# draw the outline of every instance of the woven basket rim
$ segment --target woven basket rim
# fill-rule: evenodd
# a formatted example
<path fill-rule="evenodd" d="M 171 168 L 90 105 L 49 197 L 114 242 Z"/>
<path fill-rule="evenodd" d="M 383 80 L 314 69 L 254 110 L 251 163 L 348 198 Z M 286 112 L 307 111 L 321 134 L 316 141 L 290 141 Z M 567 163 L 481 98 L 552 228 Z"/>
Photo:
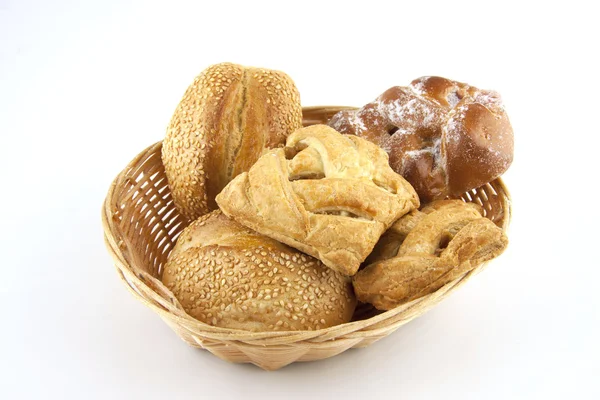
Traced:
<path fill-rule="evenodd" d="M 390 325 L 406 323 L 393 318 L 402 315 L 423 303 L 435 303 L 434 299 L 457 289 L 472 276 L 485 267 L 485 263 L 455 279 L 434 292 L 369 318 L 345 323 L 317 330 L 258 332 L 212 326 L 198 320 L 187 314 L 171 292 L 160 281 L 146 272 L 140 270 L 129 262 L 122 247 L 125 245 L 119 224 L 114 220 L 111 203 L 116 188 L 122 183 L 128 173 L 147 155 L 161 149 L 162 140 L 147 147 L 141 152 L 119 173 L 110 186 L 102 207 L 102 221 L 105 244 L 114 261 L 115 267 L 119 276 L 125 285 L 136 298 L 159 314 L 164 319 L 168 319 L 194 333 L 200 332 L 204 337 L 219 340 L 229 340 L 250 341 L 255 344 L 263 344 L 276 345 L 280 342 L 285 343 L 296 340 L 315 340 L 318 342 L 333 339 L 339 336 L 352 334 L 357 338 L 364 334 L 373 335 L 377 329 L 388 330 Z M 509 191 L 500 177 L 488 184 L 502 197 L 504 216 L 501 227 L 506 232 L 511 221 L 512 209 Z M 151 301 L 145 297 L 131 286 L 130 282 L 147 287 L 149 293 L 153 293 Z M 320 106 L 304 107 L 305 111 L 324 109 L 336 110 L 343 109 L 351 109 L 355 107 Z M 158 287 L 164 294 L 171 293 L 167 299 L 151 286 Z M 386 325 L 379 326 L 386 320 Z"/>

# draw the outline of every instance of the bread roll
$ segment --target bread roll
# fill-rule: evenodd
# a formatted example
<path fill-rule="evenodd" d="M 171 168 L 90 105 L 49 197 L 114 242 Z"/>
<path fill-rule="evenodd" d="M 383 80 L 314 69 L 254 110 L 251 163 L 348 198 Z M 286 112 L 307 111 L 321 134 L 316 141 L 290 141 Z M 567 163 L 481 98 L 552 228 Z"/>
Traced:
<path fill-rule="evenodd" d="M 425 77 L 414 80 L 408 87 L 391 87 L 374 101 L 355 111 L 341 111 L 332 118 L 328 124 L 343 134 L 355 134 L 376 143 L 388 152 L 392 169 L 406 178 L 413 185 L 423 203 L 449 196 L 457 196 L 492 181 L 507 170 L 513 160 L 513 131 L 499 94 L 440 77 Z"/>
<path fill-rule="evenodd" d="M 163 144 L 162 157 L 175 206 L 190 221 L 216 208 L 215 197 L 236 175 L 249 169 L 265 149 L 282 146 L 287 136 L 302 125 L 302 111 L 298 92 L 292 80 L 283 72 L 257 68 L 246 67 L 229 63 L 224 63 L 210 66 L 198 76 L 186 91 L 172 118 Z"/>
<path fill-rule="evenodd" d="M 261 235 L 228 218 L 218 210 L 199 218 L 183 231 L 164 268 L 162 279 L 164 283 L 174 294 L 188 314 L 201 321 L 214 326 L 251 331 L 287 331 L 320 329 L 351 321 L 356 302 L 349 279 L 324 266 L 321 262 L 274 240 Z"/>

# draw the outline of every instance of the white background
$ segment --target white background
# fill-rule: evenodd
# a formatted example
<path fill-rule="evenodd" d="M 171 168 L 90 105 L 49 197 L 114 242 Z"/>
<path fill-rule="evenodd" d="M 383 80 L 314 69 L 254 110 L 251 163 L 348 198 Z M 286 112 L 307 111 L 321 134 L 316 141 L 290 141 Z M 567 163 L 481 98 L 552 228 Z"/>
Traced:
<path fill-rule="evenodd" d="M 82 2 L 0 0 L 0 228 L 0 399 L 124 398 L 333 398 L 335 392 L 347 398 L 474 399 L 600 398 L 599 226 L 598 185 L 599 109 L 598 14 L 582 2 L 477 2 L 411 3 L 370 1 L 334 4 L 329 2 L 196 2 L 192 4 L 117 1 Z M 515 202 L 508 251 L 444 303 L 369 348 L 350 351 L 325 361 L 293 365 L 269 374 L 253 366 L 228 364 L 206 352 L 187 347 L 153 312 L 135 300 L 120 282 L 102 242 L 100 206 L 112 179 L 139 151 L 162 138 L 171 115 L 188 84 L 207 65 L 224 61 L 284 70 L 297 82 L 304 105 L 335 104 L 362 105 L 392 85 L 403 85 L 422 75 L 441 75 L 501 92 L 516 134 L 515 161 L 505 177 Z"/>

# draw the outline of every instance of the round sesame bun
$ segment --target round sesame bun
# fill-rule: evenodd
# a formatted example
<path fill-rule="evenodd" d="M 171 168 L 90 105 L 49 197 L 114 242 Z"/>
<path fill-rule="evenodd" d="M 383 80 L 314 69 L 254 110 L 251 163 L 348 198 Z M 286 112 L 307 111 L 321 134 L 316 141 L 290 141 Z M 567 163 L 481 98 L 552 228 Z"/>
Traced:
<path fill-rule="evenodd" d="M 356 303 L 354 293 L 348 278 L 326 267 L 318 260 L 267 237 L 250 230 L 223 215 L 221 211 L 217 210 L 198 219 L 183 231 L 165 266 L 162 279 L 164 283 L 173 293 L 188 314 L 201 321 L 214 326 L 251 331 L 287 331 L 320 329 L 351 321 Z"/>
<path fill-rule="evenodd" d="M 186 91 L 173 116 L 163 143 L 162 158 L 175 205 L 181 214 L 191 221 L 217 208 L 214 197 L 237 175 L 248 170 L 260 156 L 264 149 L 283 146 L 288 135 L 302 126 L 302 112 L 298 90 L 291 79 L 282 72 L 227 63 L 210 66 L 198 76 Z"/>

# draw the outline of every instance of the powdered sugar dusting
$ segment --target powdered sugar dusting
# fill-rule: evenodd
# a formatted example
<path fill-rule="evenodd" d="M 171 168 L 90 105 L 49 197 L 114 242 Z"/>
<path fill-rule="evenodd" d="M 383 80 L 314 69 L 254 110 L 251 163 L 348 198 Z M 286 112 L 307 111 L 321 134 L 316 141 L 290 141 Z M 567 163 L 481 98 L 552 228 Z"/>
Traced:
<path fill-rule="evenodd" d="M 359 136 L 367 130 L 367 129 L 362 119 L 358 117 L 358 113 L 355 112 L 351 117 L 352 124 L 355 128 L 357 133 Z"/>
<path fill-rule="evenodd" d="M 442 136 L 446 141 L 450 143 L 454 142 L 455 143 L 459 141 L 462 135 L 463 126 L 461 122 L 464 118 L 466 110 L 466 106 L 462 106 L 452 110 L 448 114 L 448 118 L 446 123 L 442 127 Z"/>
<path fill-rule="evenodd" d="M 375 101 L 376 105 L 381 114 L 387 117 L 390 123 L 400 128 L 408 129 L 409 128 L 417 129 L 422 128 L 430 129 L 440 122 L 441 110 L 433 103 L 420 98 L 409 95 L 400 101 L 386 101 L 380 98 Z"/>
<path fill-rule="evenodd" d="M 479 103 L 488 109 L 492 113 L 500 114 L 504 112 L 504 106 L 500 96 L 497 92 L 493 91 L 482 91 L 477 93 L 474 97 L 474 102 Z"/>
<path fill-rule="evenodd" d="M 447 100 L 450 106 L 453 108 L 459 103 L 461 99 L 456 91 L 452 91 L 447 97 Z"/>
<path fill-rule="evenodd" d="M 412 150 L 405 152 L 405 160 L 408 161 L 412 159 L 416 159 L 420 158 L 424 155 L 431 154 L 434 161 L 434 167 L 440 165 L 442 161 L 441 146 L 441 138 L 436 138 L 430 147 L 425 147 L 418 149 Z"/>
<path fill-rule="evenodd" d="M 408 174 L 420 187 L 425 198 L 447 194 L 446 190 L 456 191 L 463 189 L 462 185 L 482 184 L 498 176 L 490 176 L 497 170 L 499 175 L 508 168 L 512 159 L 512 131 L 499 94 L 493 91 L 481 90 L 463 83 L 449 80 L 439 77 L 423 77 L 415 80 L 407 87 L 396 86 L 389 89 L 372 102 L 355 112 L 343 115 L 341 123 L 336 120 L 332 127 L 348 124 L 356 134 L 364 137 L 379 145 L 390 155 L 389 159 L 393 169 L 400 173 L 410 170 Z M 443 180 L 448 184 L 444 187 Z"/>
<path fill-rule="evenodd" d="M 424 82 L 430 78 L 432 78 L 429 76 L 426 76 L 419 78 L 419 80 L 410 84 L 408 87 L 412 92 L 420 96 L 425 95 L 426 93 Z"/>
<path fill-rule="evenodd" d="M 392 150 L 395 144 L 400 141 L 406 136 L 411 134 L 411 131 L 410 131 L 406 129 L 399 128 L 395 133 L 387 138 L 387 139 L 382 141 L 381 146 L 384 151 L 388 153 L 388 154 L 392 152 L 394 150 Z"/>

